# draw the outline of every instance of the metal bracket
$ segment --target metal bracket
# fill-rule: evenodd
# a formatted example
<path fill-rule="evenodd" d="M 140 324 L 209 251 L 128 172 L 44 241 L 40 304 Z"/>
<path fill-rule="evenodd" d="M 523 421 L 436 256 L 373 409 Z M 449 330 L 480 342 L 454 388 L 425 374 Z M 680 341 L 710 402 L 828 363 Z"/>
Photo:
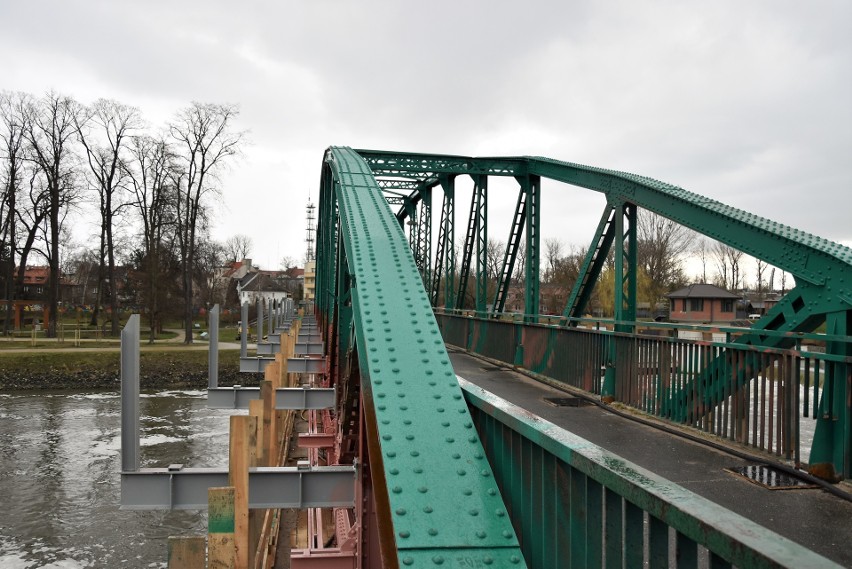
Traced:
<path fill-rule="evenodd" d="M 240 373 L 262 373 L 268 364 L 274 361 L 274 358 L 256 356 L 258 357 L 240 357 Z"/>
<path fill-rule="evenodd" d="M 334 388 L 277 388 L 275 396 L 275 409 L 282 410 L 317 410 L 334 408 L 336 394 Z M 256 387 L 246 387 L 236 386 L 232 388 L 222 388 L 208 389 L 208 408 L 234 409 L 248 409 L 250 400 L 256 400 L 260 398 L 260 389 Z"/>
<path fill-rule="evenodd" d="M 295 358 L 287 358 L 287 369 L 288 373 L 302 373 L 321 374 L 326 372 L 327 364 L 325 358 L 312 358 L 299 357 Z"/>
<path fill-rule="evenodd" d="M 294 353 L 296 356 L 324 355 L 324 342 L 306 342 L 304 343 L 295 343 Z"/>

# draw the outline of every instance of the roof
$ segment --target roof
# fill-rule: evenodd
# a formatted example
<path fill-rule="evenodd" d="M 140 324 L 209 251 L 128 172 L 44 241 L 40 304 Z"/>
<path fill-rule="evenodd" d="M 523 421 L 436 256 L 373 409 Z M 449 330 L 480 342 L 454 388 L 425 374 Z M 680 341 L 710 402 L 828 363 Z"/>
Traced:
<path fill-rule="evenodd" d="M 710 298 L 733 299 L 738 299 L 741 297 L 722 288 L 711 284 L 703 283 L 696 283 L 670 293 L 666 295 L 669 298 Z"/>
<path fill-rule="evenodd" d="M 289 292 L 283 285 L 282 283 L 266 274 L 260 273 L 254 273 L 246 276 L 250 277 L 241 288 L 242 291 L 271 292 Z"/>

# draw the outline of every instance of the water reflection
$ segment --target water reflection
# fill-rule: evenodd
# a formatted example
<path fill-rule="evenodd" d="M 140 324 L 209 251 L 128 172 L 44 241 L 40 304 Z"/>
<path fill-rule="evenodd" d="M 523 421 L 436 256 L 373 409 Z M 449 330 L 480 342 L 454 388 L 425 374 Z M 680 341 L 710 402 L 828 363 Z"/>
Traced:
<path fill-rule="evenodd" d="M 206 512 L 139 512 L 119 510 L 120 399 L 117 392 L 36 392 L 0 393 L 0 567 L 6 569 L 108 567 L 165 567 L 167 536 L 205 533 Z M 228 411 L 206 409 L 205 393 L 201 391 L 144 393 L 140 407 L 141 459 L 143 466 L 165 466 L 174 462 L 191 466 L 227 466 Z"/>

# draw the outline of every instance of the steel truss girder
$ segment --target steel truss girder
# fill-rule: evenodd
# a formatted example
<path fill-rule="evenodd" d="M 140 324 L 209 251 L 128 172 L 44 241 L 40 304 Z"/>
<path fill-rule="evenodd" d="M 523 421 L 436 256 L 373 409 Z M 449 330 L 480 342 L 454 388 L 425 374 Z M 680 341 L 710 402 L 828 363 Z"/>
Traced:
<path fill-rule="evenodd" d="M 395 172 L 465 174 L 484 173 L 488 175 L 517 176 L 531 174 L 604 193 L 609 201 L 631 203 L 674 221 L 762 260 L 793 275 L 798 282 L 805 281 L 824 290 L 824 297 L 840 298 L 845 310 L 852 310 L 852 249 L 830 241 L 723 204 L 675 186 L 649 178 L 628 173 L 537 157 L 497 158 L 481 158 L 362 150 L 358 151 L 378 173 L 392 168 Z"/>
<path fill-rule="evenodd" d="M 335 390 L 331 388 L 307 388 L 295 387 L 293 388 L 277 388 L 275 394 L 275 409 L 282 410 L 308 410 L 331 409 L 335 407 Z M 238 409 L 248 409 L 250 401 L 260 399 L 260 388 L 235 386 L 208 389 L 208 407 L 213 408 Z"/>
<path fill-rule="evenodd" d="M 488 250 L 487 215 L 487 198 L 488 194 L 487 187 L 488 177 L 480 174 L 476 179 L 476 187 L 474 192 L 476 203 L 476 207 L 474 213 L 476 217 L 475 232 L 476 264 L 476 282 L 475 303 L 476 311 L 481 314 L 485 313 L 487 309 L 488 293 L 487 295 L 488 275 L 487 262 Z"/>
<path fill-rule="evenodd" d="M 303 467 L 258 467 L 249 469 L 249 509 L 282 508 L 313 508 L 354 507 L 357 469 L 353 466 Z M 121 473 L 121 509 L 138 510 L 202 510 L 208 507 L 208 488 L 229 486 L 228 469 L 202 468 L 182 468 L 180 464 L 167 468 L 143 469 Z"/>

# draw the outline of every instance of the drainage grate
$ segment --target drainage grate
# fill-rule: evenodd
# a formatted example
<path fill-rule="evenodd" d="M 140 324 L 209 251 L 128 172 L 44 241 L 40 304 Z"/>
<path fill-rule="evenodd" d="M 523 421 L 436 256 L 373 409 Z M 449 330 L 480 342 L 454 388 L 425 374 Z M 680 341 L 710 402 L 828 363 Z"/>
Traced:
<path fill-rule="evenodd" d="M 544 401 L 554 406 L 561 407 L 577 407 L 589 405 L 591 403 L 580 397 L 560 397 L 558 398 L 544 398 Z"/>
<path fill-rule="evenodd" d="M 786 473 L 771 467 L 763 465 L 750 465 L 742 467 L 733 467 L 726 470 L 742 476 L 754 483 L 771 490 L 783 490 L 796 489 L 817 488 L 817 485 L 810 484 Z"/>

